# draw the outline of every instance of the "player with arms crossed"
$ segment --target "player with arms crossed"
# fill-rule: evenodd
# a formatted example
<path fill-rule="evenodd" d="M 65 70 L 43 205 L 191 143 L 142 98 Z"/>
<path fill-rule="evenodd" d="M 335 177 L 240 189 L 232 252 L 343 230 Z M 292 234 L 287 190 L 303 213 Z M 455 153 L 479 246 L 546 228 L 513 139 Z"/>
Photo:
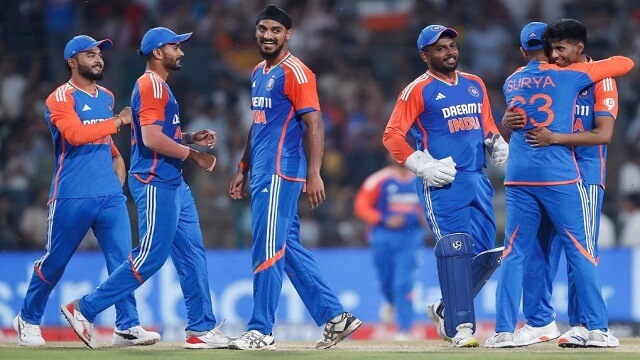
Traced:
<path fill-rule="evenodd" d="M 39 327 L 49 296 L 62 275 L 72 255 L 91 227 L 104 254 L 108 273 L 113 273 L 126 258 L 132 247 L 131 231 L 125 196 L 122 191 L 126 173 L 125 164 L 111 137 L 124 125 L 131 123 L 131 108 L 125 107 L 117 116 L 113 115 L 114 97 L 110 91 L 95 82 L 103 78 L 104 61 L 102 52 L 112 47 L 112 41 L 107 39 L 98 41 L 86 35 L 78 35 L 68 42 L 63 53 L 66 65 L 71 74 L 71 79 L 51 93 L 46 101 L 45 117 L 53 138 L 55 157 L 55 170 L 48 202 L 49 213 L 45 255 L 35 262 L 33 275 L 21 310 L 14 320 L 14 327 L 19 334 L 19 344 L 26 346 L 41 346 L 45 344 Z M 117 346 L 153 344 L 160 339 L 159 333 L 146 331 L 140 326 L 133 293 L 115 302 L 116 320 L 112 343 Z"/>
<path fill-rule="evenodd" d="M 129 255 L 129 259 L 125 262 L 99 286 L 87 295 L 61 307 L 63 314 L 81 340 L 90 347 L 93 334 L 93 321 L 98 314 L 116 302 L 132 293 L 162 267 L 170 255 L 178 274 L 187 309 L 186 341 L 183 346 L 188 349 L 227 348 L 230 339 L 215 328 L 217 318 L 213 315 L 206 259 L 195 202 L 190 189 L 183 179 L 181 168 L 184 160 L 191 159 L 206 171 L 212 171 L 215 164 L 215 156 L 194 150 L 182 144 L 194 144 L 214 148 L 216 137 L 212 130 L 202 130 L 194 134 L 181 132 L 178 104 L 166 81 L 169 74 L 182 68 L 180 61 L 184 54 L 179 45 L 190 39 L 191 33 L 178 35 L 167 28 L 152 28 L 143 36 L 139 52 L 146 62 L 146 71 L 136 82 L 131 98 L 133 113 L 131 167 L 129 177 L 129 188 L 138 208 L 140 243 Z"/>
<path fill-rule="evenodd" d="M 230 343 L 230 348 L 242 350 L 274 350 L 276 346 L 272 332 L 284 274 L 288 276 L 318 326 L 325 324 L 323 336 L 316 344 L 316 348 L 325 349 L 337 344 L 360 327 L 362 322 L 346 311 L 326 282 L 311 252 L 303 247 L 300 238 L 300 226 L 297 205 L 300 194 L 305 187 L 310 208 L 316 208 L 325 200 L 325 192 L 320 173 L 324 143 L 324 132 L 316 86 L 315 74 L 287 50 L 287 42 L 291 35 L 292 20 L 286 12 L 274 5 L 270 5 L 257 16 L 255 33 L 260 54 L 265 60 L 256 66 L 251 77 L 253 122 L 243 157 L 229 187 L 229 194 L 234 199 L 244 198 L 243 188 L 249 179 L 251 192 L 253 284 L 254 309 L 246 333 Z M 306 128 L 306 146 L 301 142 Z"/>
<path fill-rule="evenodd" d="M 586 221 L 588 250 L 593 253 L 594 258 L 598 259 L 598 240 L 600 217 L 604 192 L 607 146 L 613 135 L 615 119 L 618 111 L 618 97 L 615 79 L 608 78 L 582 90 L 577 98 L 575 108 L 573 134 L 552 133 L 547 127 L 539 127 L 529 130 L 526 135 L 531 146 L 567 145 L 574 146 L 581 177 L 587 191 L 585 195 L 591 205 L 585 217 Z M 514 338 L 516 345 L 527 345 L 552 339 L 560 335 L 553 317 L 554 311 L 551 305 L 552 282 L 555 277 L 562 252 L 561 241 L 553 239 L 555 232 L 550 237 L 539 239 L 541 246 L 534 246 L 534 251 L 529 258 L 525 274 L 523 297 L 523 308 L 527 323 L 524 327 L 516 331 Z M 587 28 L 575 19 L 560 19 L 546 29 L 546 42 L 550 47 L 549 57 L 560 67 L 565 67 L 571 64 L 593 61 L 583 53 L 587 42 Z M 569 297 L 568 310 L 571 329 L 558 338 L 558 344 L 562 347 L 585 347 L 588 339 L 588 330 L 584 327 L 585 319 L 578 302 L 573 276 L 568 267 L 568 293 Z M 526 119 L 520 112 L 506 111 L 503 124 L 512 129 L 519 129 L 525 126 Z M 540 271 L 545 267 L 547 272 L 540 282 Z"/>
<path fill-rule="evenodd" d="M 485 342 L 486 347 L 512 347 L 516 345 L 513 334 L 521 298 L 526 260 L 532 252 L 538 232 L 541 228 L 541 221 L 546 215 L 551 223 L 565 252 L 570 271 L 573 275 L 577 297 L 584 314 L 585 325 L 589 332 L 586 346 L 613 347 L 618 346 L 619 342 L 608 329 L 607 311 L 602 297 L 596 259 L 589 243 L 585 219 L 590 215 L 585 183 L 580 180 L 580 174 L 572 146 L 533 147 L 529 144 L 527 132 L 537 127 L 546 127 L 557 134 L 571 134 L 573 130 L 573 117 L 575 98 L 584 88 L 608 77 L 622 76 L 634 67 L 631 59 L 619 56 L 596 62 L 572 64 L 562 68 L 547 63 L 542 44 L 543 34 L 547 24 L 536 22 L 524 26 L 520 35 L 523 56 L 530 60 L 526 66 L 519 69 L 506 80 L 503 90 L 509 107 L 525 115 L 527 119 L 526 125 L 512 134 L 510 142 L 510 156 L 505 177 L 506 193 L 506 236 L 502 267 L 498 282 L 496 301 L 497 305 L 496 334 Z M 541 271 L 547 272 L 545 264 Z"/>
<path fill-rule="evenodd" d="M 377 271 L 380 288 L 387 305 L 392 306 L 396 313 L 398 328 L 394 336 L 394 340 L 411 340 L 409 332 L 414 319 L 413 294 L 414 277 L 418 266 L 418 251 L 424 242 L 426 234 L 424 226 L 425 221 L 415 187 L 415 174 L 393 160 L 392 164 L 370 175 L 363 183 L 355 198 L 354 205 L 354 214 L 368 225 L 368 235 L 373 252 L 374 264 Z"/>
<path fill-rule="evenodd" d="M 420 57 L 428 66 L 428 71 L 416 79 L 401 92 L 384 133 L 383 143 L 395 160 L 414 172 L 419 178 L 416 183 L 425 215 L 437 240 L 435 248 L 442 301 L 439 305 L 431 305 L 428 309 L 430 318 L 435 322 L 440 336 L 454 343 L 455 347 L 477 347 L 479 342 L 473 336 L 475 324 L 474 298 L 498 266 L 502 248 L 494 249 L 496 231 L 492 199 L 494 191 L 488 178 L 482 171 L 485 166 L 485 146 L 490 151 L 492 164 L 503 165 L 508 157 L 508 145 L 499 134 L 492 115 L 485 84 L 478 76 L 456 71 L 459 53 L 454 38 L 458 35 L 455 30 L 438 25 L 430 25 L 423 29 L 418 38 L 417 44 Z M 416 151 L 407 143 L 406 136 L 409 129 L 416 140 Z"/>

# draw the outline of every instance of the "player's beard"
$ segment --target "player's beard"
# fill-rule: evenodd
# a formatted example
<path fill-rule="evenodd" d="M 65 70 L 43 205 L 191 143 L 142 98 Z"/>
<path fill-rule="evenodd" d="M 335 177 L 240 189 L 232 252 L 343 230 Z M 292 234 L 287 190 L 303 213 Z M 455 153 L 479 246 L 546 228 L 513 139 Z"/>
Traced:
<path fill-rule="evenodd" d="M 181 65 L 178 61 L 182 58 L 180 57 L 174 59 L 166 58 L 164 65 L 167 69 L 174 71 L 180 70 L 181 69 Z"/>
<path fill-rule="evenodd" d="M 274 49 L 272 51 L 268 52 L 264 51 L 260 43 L 258 45 L 258 50 L 261 56 L 266 60 L 275 59 L 279 58 L 283 48 L 282 44 L 278 46 L 277 44 L 274 45 Z"/>
<path fill-rule="evenodd" d="M 94 81 L 103 79 L 103 72 L 102 68 L 98 73 L 92 72 L 93 68 L 90 66 L 86 66 L 79 64 L 78 65 L 78 74 L 86 79 Z"/>
<path fill-rule="evenodd" d="M 443 62 L 445 61 L 439 62 L 435 62 L 431 64 L 431 69 L 436 72 L 441 73 L 449 73 L 455 71 L 457 68 L 458 62 L 456 58 L 456 62 L 452 65 L 448 65 Z"/>

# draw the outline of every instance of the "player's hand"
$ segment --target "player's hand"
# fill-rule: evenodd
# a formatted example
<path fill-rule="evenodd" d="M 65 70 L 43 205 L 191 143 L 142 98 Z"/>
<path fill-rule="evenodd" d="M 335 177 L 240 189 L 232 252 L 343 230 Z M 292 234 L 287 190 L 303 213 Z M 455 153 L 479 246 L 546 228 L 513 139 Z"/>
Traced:
<path fill-rule="evenodd" d="M 311 209 L 318 207 L 326 198 L 323 180 L 319 174 L 313 174 L 307 176 L 306 189 L 306 193 L 308 202 Z"/>
<path fill-rule="evenodd" d="M 204 129 L 197 132 L 192 135 L 192 140 L 195 145 L 211 148 L 212 149 L 216 145 L 217 139 L 217 134 L 213 131 L 208 129 Z"/>
<path fill-rule="evenodd" d="M 503 126 L 509 129 L 514 130 L 522 129 L 526 124 L 526 114 L 523 110 L 519 108 L 515 108 L 512 103 L 506 110 L 503 116 L 502 121 Z"/>
<path fill-rule="evenodd" d="M 456 164 L 450 157 L 440 160 L 436 160 L 429 155 L 421 151 L 414 151 L 405 161 L 405 166 L 412 171 L 419 177 L 423 178 L 429 186 L 441 187 L 453 182 L 457 173 L 455 168 Z"/>
<path fill-rule="evenodd" d="M 525 141 L 531 145 L 529 146 L 536 147 L 542 147 L 556 144 L 555 143 L 555 134 L 551 131 L 545 127 L 536 127 L 536 128 L 529 130 L 525 133 L 526 140 Z"/>
<path fill-rule="evenodd" d="M 243 169 L 238 169 L 234 177 L 230 183 L 229 188 L 229 195 L 232 199 L 236 199 L 236 200 L 244 198 L 244 188 L 246 184 L 246 177 L 242 170 Z"/>
<path fill-rule="evenodd" d="M 508 158 L 509 152 L 509 146 L 499 134 L 494 134 L 493 136 L 484 140 L 484 144 L 487 146 L 488 150 L 491 155 L 490 160 L 493 165 L 497 166 L 501 166 L 505 164 Z"/>
<path fill-rule="evenodd" d="M 441 160 L 433 160 L 423 163 L 418 169 L 416 175 L 424 179 L 424 180 L 429 186 L 442 187 L 449 184 L 455 180 L 455 176 L 457 173 L 456 164 L 450 156 Z"/>
<path fill-rule="evenodd" d="M 200 167 L 208 172 L 211 172 L 215 166 L 216 163 L 216 159 L 213 155 L 200 152 L 191 148 L 187 157 L 187 158 L 192 160 Z"/>
<path fill-rule="evenodd" d="M 122 122 L 123 123 L 117 126 L 119 126 L 123 125 L 130 124 L 132 120 L 132 111 L 130 107 L 126 105 L 121 111 L 118 115 L 118 116 Z"/>

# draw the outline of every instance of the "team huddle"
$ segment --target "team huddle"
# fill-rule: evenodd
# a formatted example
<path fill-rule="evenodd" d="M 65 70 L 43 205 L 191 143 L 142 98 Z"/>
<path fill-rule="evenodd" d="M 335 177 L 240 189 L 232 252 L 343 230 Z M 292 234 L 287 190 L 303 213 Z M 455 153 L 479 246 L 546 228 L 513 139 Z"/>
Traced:
<path fill-rule="evenodd" d="M 381 140 L 396 163 L 369 177 L 356 198 L 355 212 L 373 228 L 372 243 L 385 300 L 397 308 L 401 331 L 408 331 L 412 319 L 410 274 L 417 265 L 412 256 L 423 240 L 427 223 L 436 238 L 435 253 L 442 300 L 426 309 L 440 336 L 457 347 L 476 347 L 474 299 L 498 267 L 496 334 L 484 342 L 488 348 L 523 346 L 556 339 L 561 347 L 616 347 L 620 344 L 610 331 L 597 271 L 598 257 L 597 234 L 603 195 L 606 149 L 617 113 L 617 90 L 613 78 L 630 72 L 634 62 L 621 55 L 597 62 L 585 56 L 586 28 L 576 20 L 562 19 L 550 25 L 535 22 L 523 27 L 520 37 L 522 55 L 529 61 L 505 80 L 504 93 L 508 107 L 501 123 L 511 131 L 501 133 L 494 121 L 485 84 L 478 76 L 458 71 L 457 31 L 438 25 L 429 25 L 419 35 L 416 48 L 429 69 L 405 87 L 399 96 Z M 143 37 L 138 51 L 147 68 L 134 84 L 130 106 L 114 115 L 114 95 L 95 81 L 102 79 L 103 53 L 114 45 L 107 39 L 98 41 L 86 35 L 75 36 L 65 47 L 64 58 L 72 78 L 47 97 L 45 119 L 53 136 L 55 171 L 48 202 L 49 214 L 45 256 L 37 260 L 24 302 L 13 323 L 22 346 L 45 346 L 39 327 L 48 298 L 87 231 L 92 228 L 106 259 L 109 277 L 89 293 L 61 307 L 61 312 L 81 340 L 90 348 L 98 347 L 92 325 L 98 314 L 115 304 L 116 313 L 113 346 L 150 345 L 160 341 L 160 334 L 140 326 L 134 291 L 155 274 L 170 256 L 177 271 L 187 310 L 184 349 L 276 350 L 273 325 L 285 273 L 318 326 L 324 327 L 316 349 L 331 348 L 356 331 L 363 322 L 346 311 L 320 271 L 312 253 L 301 244 L 298 200 L 303 191 L 312 210 L 327 198 L 320 173 L 324 146 L 324 131 L 314 72 L 287 50 L 293 19 L 283 10 L 271 4 L 257 16 L 255 34 L 262 61 L 252 70 L 251 83 L 253 120 L 244 153 L 227 191 L 232 199 L 242 199 L 249 184 L 252 221 L 253 311 L 245 332 L 235 338 L 222 333 L 213 311 L 205 253 L 194 197 L 181 172 L 187 158 L 209 173 L 216 167 L 216 157 L 188 146 L 216 147 L 217 135 L 211 128 L 188 134 L 181 131 L 179 106 L 166 81 L 169 74 L 181 68 L 182 46 L 193 33 L 179 34 L 162 27 L 150 29 Z M 550 302 L 552 286 L 562 251 L 567 255 L 570 331 L 560 334 Z M 506 166 L 506 237 L 503 246 L 497 247 L 493 189 L 483 170 L 488 159 L 495 166 Z M 131 250 L 131 229 L 123 189 L 128 172 L 111 136 L 131 123 L 131 157 L 127 183 L 138 210 L 139 245 Z M 527 324 L 516 330 L 521 299 Z M 582 104 L 590 111 L 575 113 Z"/>

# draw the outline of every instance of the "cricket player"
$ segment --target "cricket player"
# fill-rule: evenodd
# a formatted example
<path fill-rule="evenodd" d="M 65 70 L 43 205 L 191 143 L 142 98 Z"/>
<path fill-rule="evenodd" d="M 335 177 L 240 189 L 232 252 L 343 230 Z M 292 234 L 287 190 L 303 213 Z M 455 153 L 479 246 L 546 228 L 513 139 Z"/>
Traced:
<path fill-rule="evenodd" d="M 575 101 L 573 130 L 571 134 L 554 133 L 545 127 L 539 127 L 529 130 L 527 134 L 529 144 L 535 147 L 539 146 L 562 145 L 575 146 L 575 154 L 582 181 L 585 185 L 586 192 L 582 195 L 587 198 L 590 205 L 585 214 L 585 232 L 587 236 L 587 250 L 598 260 L 598 236 L 605 182 L 607 145 L 612 137 L 618 109 L 618 97 L 615 79 L 607 78 L 582 90 Z M 561 241 L 553 239 L 555 232 L 550 236 L 539 238 L 541 246 L 535 246 L 526 266 L 523 296 L 523 310 L 528 323 L 516 331 L 513 338 L 516 345 L 526 345 L 558 338 L 559 347 L 585 347 L 588 339 L 588 330 L 584 325 L 586 320 L 578 302 L 573 275 L 569 267 L 568 306 L 570 329 L 561 336 L 554 321 L 554 310 L 550 303 L 551 297 L 552 281 L 555 276 L 562 251 Z M 587 41 L 587 28 L 575 19 L 561 19 L 550 25 L 546 31 L 546 41 L 550 46 L 550 59 L 558 66 L 565 67 L 573 63 L 591 62 L 593 60 L 584 54 Z M 513 129 L 519 129 L 525 125 L 525 118 L 518 112 L 507 112 L 503 124 Z M 541 268 L 546 268 L 548 272 L 541 278 Z"/>
<path fill-rule="evenodd" d="M 284 274 L 288 276 L 317 325 L 324 325 L 323 337 L 315 343 L 317 348 L 324 349 L 337 344 L 359 328 L 362 322 L 345 310 L 326 282 L 311 252 L 303 247 L 300 238 L 300 225 L 297 205 L 300 194 L 305 189 L 310 208 L 317 208 L 325 199 L 324 185 L 320 173 L 324 143 L 324 132 L 316 86 L 315 74 L 286 48 L 291 35 L 292 19 L 285 11 L 271 4 L 257 16 L 255 33 L 259 51 L 264 60 L 256 66 L 251 77 L 253 121 L 245 151 L 236 173 L 229 186 L 229 195 L 234 199 L 241 199 L 244 195 L 243 190 L 248 180 L 251 190 L 253 284 L 254 309 L 246 332 L 230 343 L 230 348 L 242 350 L 274 350 L 277 346 L 272 332 Z M 306 145 L 302 140 L 306 128 Z"/>
<path fill-rule="evenodd" d="M 131 122 L 131 109 L 126 107 L 114 117 L 114 96 L 109 90 L 95 83 L 103 78 L 103 52 L 113 47 L 110 39 L 97 41 L 86 35 L 78 35 L 67 43 L 64 50 L 64 59 L 71 76 L 70 80 L 56 89 L 46 100 L 45 119 L 52 134 L 54 149 L 54 172 L 48 202 L 49 209 L 45 255 L 35 262 L 33 274 L 20 312 L 12 323 L 19 336 L 19 344 L 25 346 L 41 346 L 45 345 L 39 326 L 49 297 L 62 275 L 71 257 L 91 227 L 105 256 L 108 274 L 113 273 L 126 258 L 132 247 L 130 222 L 125 197 L 122 192 L 126 171 L 124 162 L 111 136 L 119 131 L 120 127 Z M 134 294 L 130 293 L 115 303 L 116 319 L 112 342 L 115 346 L 142 345 L 152 345 L 161 338 L 157 332 L 147 331 L 140 326 Z"/>
<path fill-rule="evenodd" d="M 414 279 L 418 265 L 418 251 L 424 242 L 426 234 L 424 217 L 415 187 L 415 174 L 393 160 L 393 164 L 375 172 L 365 180 L 355 197 L 354 206 L 355 215 L 368 225 L 368 237 L 373 251 L 374 263 L 378 277 L 380 290 L 387 305 L 391 306 L 395 312 L 398 325 L 394 340 L 411 340 L 410 329 L 414 319 L 413 300 L 413 291 Z"/>
<path fill-rule="evenodd" d="M 437 241 L 435 248 L 442 299 L 440 304 L 431 305 L 428 310 L 430 318 L 435 322 L 440 336 L 454 343 L 455 347 L 476 347 L 480 344 L 473 336 L 475 324 L 474 298 L 498 266 L 501 249 L 494 249 L 496 231 L 492 199 L 494 191 L 487 176 L 482 171 L 486 164 L 485 149 L 489 151 L 492 163 L 499 166 L 505 163 L 508 156 L 508 145 L 499 134 L 493 118 L 484 82 L 478 76 L 457 71 L 459 53 L 455 40 L 457 32 L 453 29 L 438 25 L 430 25 L 423 29 L 417 41 L 419 55 L 429 69 L 408 85 L 399 95 L 383 136 L 384 145 L 397 161 L 418 175 L 417 187 L 425 215 Z M 410 146 L 405 138 L 409 130 L 416 140 L 415 147 Z"/>
<path fill-rule="evenodd" d="M 565 252 L 569 266 L 573 275 L 579 302 L 585 314 L 585 325 L 589 332 L 587 346 L 616 347 L 619 343 L 608 329 L 607 311 L 602 297 L 597 269 L 597 260 L 588 249 L 585 221 L 588 203 L 584 196 L 586 190 L 581 178 L 572 146 L 533 147 L 528 143 L 527 130 L 543 126 L 556 133 L 570 134 L 573 130 L 573 117 L 575 98 L 582 89 L 608 77 L 622 76 L 633 68 L 633 60 L 620 56 L 597 62 L 575 63 L 563 68 L 548 63 L 541 45 L 546 24 L 535 22 L 525 25 L 520 34 L 523 55 L 530 60 L 527 65 L 519 69 L 507 79 L 503 88 L 507 103 L 527 116 L 527 125 L 511 134 L 510 153 L 505 176 L 507 211 L 505 249 L 497 289 L 497 305 L 496 334 L 486 341 L 485 347 L 515 347 L 514 333 L 522 291 L 525 262 L 532 251 L 543 215 L 548 216 Z"/>
<path fill-rule="evenodd" d="M 186 341 L 183 346 L 188 349 L 227 348 L 230 339 L 216 328 L 216 318 L 213 314 L 206 259 L 195 202 L 190 189 L 183 179 L 181 167 L 184 160 L 190 159 L 203 169 L 210 172 L 215 165 L 215 157 L 191 148 L 183 144 L 194 144 L 214 148 L 216 137 L 212 130 L 204 130 L 194 133 L 182 133 L 180 125 L 180 116 L 178 104 L 166 81 L 169 74 L 181 68 L 181 59 L 184 55 L 180 45 L 190 39 L 192 33 L 178 34 L 164 27 L 149 29 L 142 39 L 139 53 L 146 61 L 146 72 L 136 81 L 131 98 L 133 113 L 131 137 L 132 149 L 129 188 L 138 208 L 140 243 L 129 255 L 128 259 L 96 289 L 79 299 L 62 306 L 62 312 L 80 339 L 91 348 L 91 340 L 93 336 L 93 321 L 98 314 L 121 299 L 128 296 L 161 268 L 170 256 L 178 274 L 187 309 Z"/>

